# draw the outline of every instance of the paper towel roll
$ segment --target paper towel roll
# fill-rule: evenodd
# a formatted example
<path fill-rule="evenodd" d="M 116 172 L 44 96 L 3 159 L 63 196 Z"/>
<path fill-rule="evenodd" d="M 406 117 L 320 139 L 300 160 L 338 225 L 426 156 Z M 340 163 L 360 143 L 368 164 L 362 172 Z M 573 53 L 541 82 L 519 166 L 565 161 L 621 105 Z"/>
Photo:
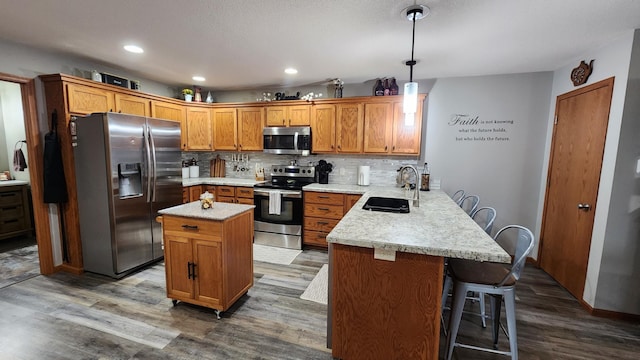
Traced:
<path fill-rule="evenodd" d="M 359 185 L 368 186 L 370 183 L 370 166 L 359 166 L 358 169 L 358 179 L 357 184 Z"/>

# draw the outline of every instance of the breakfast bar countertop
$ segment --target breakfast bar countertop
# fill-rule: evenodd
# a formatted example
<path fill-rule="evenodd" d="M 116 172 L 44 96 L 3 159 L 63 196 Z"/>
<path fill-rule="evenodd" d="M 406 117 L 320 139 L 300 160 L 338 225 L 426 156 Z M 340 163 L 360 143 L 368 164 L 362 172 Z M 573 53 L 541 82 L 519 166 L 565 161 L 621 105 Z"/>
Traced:
<path fill-rule="evenodd" d="M 218 202 L 214 202 L 213 208 L 207 209 L 202 209 L 200 201 L 192 202 L 164 209 L 158 211 L 159 214 L 164 215 L 169 215 L 185 217 L 219 221 L 227 219 L 252 209 L 256 207 L 253 205 L 249 205 Z"/>
<path fill-rule="evenodd" d="M 420 207 L 414 207 L 411 198 L 413 191 L 408 192 L 408 197 L 403 189 L 386 187 L 367 187 L 368 190 L 327 236 L 327 242 L 360 247 L 390 250 L 402 252 L 484 261 L 508 263 L 512 260 L 509 254 L 503 249 L 470 218 L 447 194 L 440 190 L 420 192 Z M 404 198 L 409 199 L 410 213 L 401 213 L 378 212 L 361 209 L 370 196 Z M 308 185 L 304 190 L 311 190 Z M 347 187 L 356 185 L 342 185 Z M 346 192 L 342 190 L 335 192 Z"/>

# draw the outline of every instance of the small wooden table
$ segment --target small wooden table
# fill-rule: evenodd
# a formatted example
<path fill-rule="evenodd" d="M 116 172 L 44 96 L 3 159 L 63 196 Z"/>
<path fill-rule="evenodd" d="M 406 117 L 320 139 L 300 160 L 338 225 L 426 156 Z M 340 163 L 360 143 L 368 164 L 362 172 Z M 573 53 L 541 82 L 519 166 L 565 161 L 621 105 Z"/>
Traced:
<path fill-rule="evenodd" d="M 253 286 L 253 205 L 245 205 L 215 202 L 212 209 L 203 210 L 198 201 L 158 211 L 162 216 L 166 277 L 167 297 L 172 299 L 174 305 L 181 301 L 214 309 L 219 320 L 220 313 L 226 310 Z"/>

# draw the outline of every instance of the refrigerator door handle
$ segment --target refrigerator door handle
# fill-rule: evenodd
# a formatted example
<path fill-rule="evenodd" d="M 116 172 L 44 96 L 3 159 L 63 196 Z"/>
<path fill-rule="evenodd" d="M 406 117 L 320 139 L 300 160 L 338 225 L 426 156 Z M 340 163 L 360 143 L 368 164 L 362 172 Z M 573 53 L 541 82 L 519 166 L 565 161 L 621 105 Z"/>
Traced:
<path fill-rule="evenodd" d="M 152 195 L 152 202 L 156 202 L 156 190 L 157 172 L 156 151 L 153 133 L 150 127 L 146 127 L 148 128 L 150 142 L 151 146 L 152 166 L 153 170 L 152 171 L 153 176 Z"/>
<path fill-rule="evenodd" d="M 149 129 L 147 125 L 143 125 L 143 139 L 145 146 L 147 165 L 147 203 L 151 202 L 151 183 L 152 179 L 151 170 L 151 158 L 149 141 L 148 137 L 149 137 L 148 129 Z"/>

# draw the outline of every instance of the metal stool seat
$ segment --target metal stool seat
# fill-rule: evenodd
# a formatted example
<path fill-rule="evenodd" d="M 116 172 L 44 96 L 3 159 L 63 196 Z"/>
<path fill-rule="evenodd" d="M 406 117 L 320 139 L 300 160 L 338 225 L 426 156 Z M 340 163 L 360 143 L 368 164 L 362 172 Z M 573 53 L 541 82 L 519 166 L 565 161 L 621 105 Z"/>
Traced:
<path fill-rule="evenodd" d="M 447 350 L 445 358 L 450 360 L 455 347 L 462 347 L 505 355 L 510 355 L 513 360 L 518 360 L 515 308 L 515 287 L 525 263 L 527 256 L 533 247 L 533 234 L 527 228 L 517 225 L 509 225 L 499 230 L 494 239 L 508 252 L 513 248 L 513 261 L 511 266 L 487 262 L 483 263 L 466 260 L 450 259 L 448 270 L 454 284 L 452 308 L 449 323 L 449 330 L 447 336 Z M 493 348 L 483 348 L 455 342 L 456 341 L 465 302 L 469 291 L 490 295 L 492 320 L 493 340 Z M 510 351 L 498 351 L 498 337 L 500 329 L 500 310 L 504 299 L 507 322 L 507 335 L 509 339 Z M 515 242 L 515 246 L 508 246 L 507 242 Z"/>

